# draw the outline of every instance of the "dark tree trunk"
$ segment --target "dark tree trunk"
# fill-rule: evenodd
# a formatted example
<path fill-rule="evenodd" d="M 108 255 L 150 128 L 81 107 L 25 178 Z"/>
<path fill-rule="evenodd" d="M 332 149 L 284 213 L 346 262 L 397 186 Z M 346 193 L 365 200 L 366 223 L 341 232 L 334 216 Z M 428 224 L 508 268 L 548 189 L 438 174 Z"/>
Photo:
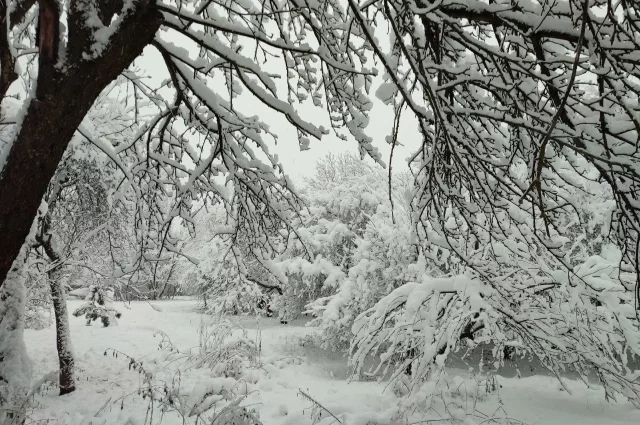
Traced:
<path fill-rule="evenodd" d="M 59 381 L 60 395 L 68 394 L 75 390 L 74 368 L 74 358 L 70 346 L 69 320 L 64 289 L 60 282 L 60 272 L 62 268 L 60 266 L 49 273 L 51 295 L 53 303 L 56 327 L 56 338 L 59 363 Z"/>
<path fill-rule="evenodd" d="M 15 138 L 0 178 L 0 233 L 3 243 L 0 252 L 0 287 L 4 281 L 26 238 L 48 185 L 67 146 L 79 125 L 103 89 L 128 67 L 131 63 L 153 39 L 160 26 L 162 17 L 147 1 L 137 2 L 136 10 L 132 12 L 123 20 L 117 33 L 112 36 L 109 44 L 98 58 L 91 60 L 71 60 L 64 69 L 56 67 L 57 60 L 59 11 L 55 9 L 57 3 L 44 1 L 40 3 L 39 48 L 39 71 L 36 95 L 28 106 L 18 134 Z M 72 51 L 74 44 L 89 45 L 91 40 L 89 33 L 85 40 L 70 37 L 68 50 Z"/>

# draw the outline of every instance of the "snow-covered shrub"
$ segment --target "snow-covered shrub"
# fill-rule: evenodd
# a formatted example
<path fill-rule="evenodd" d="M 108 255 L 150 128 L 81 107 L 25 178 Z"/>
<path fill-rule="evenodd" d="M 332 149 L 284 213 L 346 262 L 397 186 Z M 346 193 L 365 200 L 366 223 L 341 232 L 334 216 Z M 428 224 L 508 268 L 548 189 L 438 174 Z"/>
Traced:
<path fill-rule="evenodd" d="M 477 278 L 463 275 L 435 279 L 424 273 L 419 281 L 406 284 L 390 293 L 358 318 L 353 326 L 352 365 L 357 372 L 361 370 L 367 355 L 379 355 L 380 362 L 372 372 L 393 370 L 393 380 L 404 379 L 406 368 L 411 364 L 411 396 L 430 387 L 434 378 L 440 376 L 450 354 L 462 349 L 487 344 L 493 351 L 495 363 L 489 367 L 495 371 L 502 365 L 504 346 L 513 346 L 517 355 L 528 354 L 536 357 L 559 378 L 568 369 L 575 371 L 586 381 L 590 375 L 597 376 L 609 399 L 621 394 L 637 404 L 640 394 L 640 386 L 637 382 L 638 372 L 634 370 L 630 362 L 640 354 L 640 333 L 635 317 L 633 293 L 622 283 L 634 277 L 621 274 L 618 257 L 593 256 L 574 268 L 572 274 L 554 273 L 555 281 L 541 282 L 542 274 L 533 273 L 527 287 L 522 287 L 517 280 L 513 282 L 506 280 L 499 286 L 492 286 Z M 545 292 L 527 288 L 539 288 L 540 283 L 546 286 Z M 414 356 L 398 355 L 413 349 Z"/>
<path fill-rule="evenodd" d="M 490 369 L 499 370 L 507 352 L 511 357 L 535 359 L 561 380 L 567 372 L 576 373 L 583 379 L 598 378 L 608 400 L 619 394 L 640 405 L 639 374 L 634 368 L 640 354 L 640 330 L 633 287 L 638 277 L 619 249 L 609 243 L 613 202 L 610 191 L 595 181 L 573 187 L 556 180 L 545 183 L 555 191 L 559 203 L 546 217 L 531 215 L 522 210 L 515 195 L 497 208 L 488 194 L 442 187 L 430 197 L 416 198 L 411 203 L 413 231 L 408 240 L 421 240 L 419 260 L 407 267 L 415 273 L 407 282 L 398 286 L 357 317 L 352 326 L 351 363 L 356 373 L 362 371 L 366 359 L 376 358 L 380 361 L 370 372 L 377 376 L 391 374 L 393 381 L 408 380 L 406 399 L 416 403 L 429 393 L 454 352 L 474 348 L 492 351 Z M 555 165 L 562 168 L 564 178 L 576 181 L 575 165 L 557 158 Z M 351 292 L 360 297 L 361 288 L 352 283 Z M 450 206 L 441 206 L 438 196 L 447 197 Z M 514 176 L 526 172 L 514 166 Z M 362 285 L 368 285 L 376 279 L 367 278 Z"/>
<path fill-rule="evenodd" d="M 338 284 L 344 277 L 344 269 L 350 260 L 351 248 L 354 235 L 349 228 L 338 220 L 330 220 L 323 217 L 324 211 L 310 207 L 310 214 L 302 214 L 304 224 L 296 229 L 296 234 L 289 240 L 286 252 L 273 262 L 282 275 L 283 285 L 283 294 L 276 302 L 276 311 L 285 312 L 289 319 L 294 319 L 305 310 L 308 303 L 333 294 Z"/>
<path fill-rule="evenodd" d="M 418 248 L 411 238 L 411 225 L 408 200 L 405 195 L 410 187 L 410 175 L 399 174 L 392 178 L 391 195 L 387 185 L 380 185 L 389 178 L 384 170 L 368 167 L 349 154 L 336 159 L 331 156 L 318 162 L 317 180 L 309 180 L 305 195 L 311 204 L 306 220 L 297 232 L 301 240 L 287 250 L 287 257 L 278 264 L 288 277 L 285 293 L 291 292 L 293 302 L 306 302 L 305 310 L 317 317 L 312 323 L 323 329 L 325 343 L 335 348 L 347 348 L 351 339 L 350 328 L 356 316 L 394 289 L 416 277 L 410 265 L 416 261 Z M 326 166 L 333 161 L 346 163 L 342 165 Z M 304 250 L 310 253 L 310 260 L 303 257 Z"/>
<path fill-rule="evenodd" d="M 117 318 L 121 318 L 121 312 L 116 309 L 113 305 L 114 290 L 112 287 L 108 287 L 97 285 L 90 285 L 84 304 L 76 309 L 73 314 L 76 318 L 84 315 L 87 321 L 87 326 L 90 326 L 93 321 L 100 319 L 104 327 L 117 324 Z"/>
<path fill-rule="evenodd" d="M 320 317 L 314 322 L 324 330 L 326 341 L 335 346 L 348 346 L 351 338 L 350 330 L 354 320 L 360 313 L 371 307 L 380 299 L 399 286 L 415 278 L 413 265 L 417 256 L 417 248 L 410 243 L 410 229 L 406 221 L 392 223 L 387 208 L 381 205 L 368 223 L 362 236 L 356 239 L 352 255 L 352 264 L 347 271 L 347 276 L 340 283 L 335 294 L 312 303 L 309 308 Z"/>
<path fill-rule="evenodd" d="M 188 254 L 199 259 L 198 267 L 189 267 L 182 285 L 184 292 L 200 296 L 206 304 L 206 310 L 213 313 L 260 313 L 256 307 L 266 295 L 270 299 L 270 307 L 282 320 L 294 319 L 307 310 L 307 304 L 333 296 L 347 276 L 349 269 L 352 265 L 356 241 L 363 238 L 369 223 L 382 204 L 388 203 L 388 195 L 379 181 L 386 176 L 381 170 L 369 166 L 353 155 L 330 156 L 318 161 L 316 177 L 307 181 L 307 186 L 301 193 L 309 207 L 292 215 L 290 209 L 279 211 L 277 217 L 289 217 L 288 226 L 272 218 L 264 219 L 266 231 L 261 234 L 252 234 L 237 225 L 242 217 L 256 207 L 246 207 L 242 197 L 234 197 L 235 201 L 226 209 L 214 209 L 196 224 L 199 232 L 195 240 L 186 244 Z M 404 235 L 408 235 L 406 201 L 399 195 L 401 186 L 409 181 L 408 176 L 394 179 L 394 196 L 399 204 L 395 211 L 404 225 Z M 379 214 L 388 216 L 382 221 L 393 221 L 388 208 Z M 310 311 L 317 315 L 323 308 L 321 302 Z"/>
<path fill-rule="evenodd" d="M 265 295 L 264 290 L 257 284 L 254 276 L 260 272 L 261 267 L 255 259 L 244 249 L 230 241 L 214 237 L 203 251 L 203 258 L 197 266 L 190 271 L 182 285 L 187 293 L 198 296 L 202 300 L 204 311 L 211 314 L 254 314 L 260 312 L 261 302 Z"/>
<path fill-rule="evenodd" d="M 186 294 L 196 296 L 202 300 L 205 312 L 212 314 L 266 314 L 264 307 L 266 299 L 270 299 L 282 291 L 277 269 L 271 265 L 272 259 L 285 249 L 282 241 L 286 240 L 291 228 L 283 224 L 285 218 L 292 212 L 284 208 L 276 218 L 266 214 L 261 219 L 264 230 L 256 229 L 256 235 L 240 225 L 247 216 L 256 212 L 245 212 L 244 195 L 238 194 L 233 196 L 233 201 L 226 209 L 221 206 L 212 208 L 208 213 L 198 216 L 195 225 L 197 232 L 196 237 L 184 244 L 184 253 L 190 260 L 181 260 L 178 265 L 178 272 L 184 276 L 179 289 Z M 268 210 L 267 206 L 260 207 Z"/>
<path fill-rule="evenodd" d="M 199 340 L 198 351 L 189 364 L 190 367 L 198 368 L 207 367 L 221 376 L 239 379 L 241 375 L 241 365 L 248 366 L 255 366 L 259 360 L 259 352 L 260 348 L 256 342 L 248 338 L 248 332 L 227 320 L 221 319 L 201 323 L 199 330 Z"/>
<path fill-rule="evenodd" d="M 256 389 L 255 384 L 270 370 L 283 367 L 288 364 L 299 364 L 299 360 L 292 357 L 281 361 L 269 359 L 263 363 L 260 358 L 261 341 L 259 332 L 256 340 L 249 339 L 247 331 L 235 325 L 228 320 L 214 316 L 199 326 L 199 344 L 195 347 L 184 349 L 173 344 L 167 335 L 161 332 L 155 334 L 160 337 L 158 353 L 145 356 L 144 361 L 135 359 L 122 352 L 110 349 L 105 352 L 105 356 L 111 354 L 114 358 L 123 357 L 129 364 L 129 370 L 141 374 L 141 386 L 138 392 L 126 396 L 127 402 L 141 398 L 143 402 L 149 403 L 149 410 L 157 409 L 165 415 L 170 414 L 178 415 L 182 423 L 198 425 L 205 424 L 232 425 L 261 425 L 260 419 L 252 407 L 244 404 L 248 394 Z M 122 409 L 126 405 L 123 399 L 119 404 Z"/>
<path fill-rule="evenodd" d="M 271 226 L 269 232 L 260 236 L 254 244 L 248 243 L 256 237 L 228 226 L 226 232 L 220 232 L 218 237 L 227 247 L 216 252 L 225 252 L 224 261 L 237 269 L 231 273 L 226 273 L 231 279 L 219 270 L 212 270 L 208 273 L 212 280 L 221 281 L 224 290 L 219 290 L 218 300 L 225 300 L 232 296 L 237 299 L 238 292 L 260 294 L 247 289 L 247 284 L 259 289 L 271 300 L 270 307 L 284 320 L 294 319 L 304 311 L 306 304 L 319 298 L 332 294 L 343 274 L 342 267 L 348 267 L 350 251 L 355 235 L 342 221 L 351 221 L 354 229 L 361 227 L 367 219 L 361 210 L 375 210 L 378 200 L 364 194 L 365 203 L 352 202 L 352 197 L 359 189 L 354 187 L 350 195 L 345 197 L 341 204 L 339 189 L 332 191 L 343 176 L 352 178 L 369 173 L 370 169 L 360 161 L 351 156 L 331 157 L 318 162 L 319 175 L 324 176 L 309 182 L 309 187 L 303 195 L 310 208 L 292 214 L 286 211 L 290 219 L 290 226 Z M 341 165 L 326 165 L 332 161 L 338 161 Z M 234 255 L 231 246 L 238 253 Z M 370 186 L 374 185 L 370 177 Z"/>

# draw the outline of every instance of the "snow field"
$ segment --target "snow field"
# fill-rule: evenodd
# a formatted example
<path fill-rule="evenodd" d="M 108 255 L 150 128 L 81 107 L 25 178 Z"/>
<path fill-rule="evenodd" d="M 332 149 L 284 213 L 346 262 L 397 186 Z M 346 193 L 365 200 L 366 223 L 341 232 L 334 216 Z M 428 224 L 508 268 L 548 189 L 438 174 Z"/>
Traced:
<path fill-rule="evenodd" d="M 148 423 L 174 425 L 183 424 L 183 415 L 192 424 L 203 411 L 200 424 L 204 419 L 222 411 L 222 407 L 241 397 L 241 404 L 256 412 L 264 425 L 328 425 L 340 422 L 346 425 L 387 425 L 405 423 L 397 421 L 398 401 L 391 388 L 383 382 L 350 382 L 346 379 L 347 361 L 343 355 L 326 351 L 301 340 L 315 331 L 299 321 L 281 326 L 276 319 L 236 317 L 229 319 L 245 329 L 247 345 L 239 348 L 237 335 L 223 342 L 212 337 L 210 343 L 227 344 L 229 349 L 252 353 L 252 361 L 241 362 L 232 357 L 211 359 L 216 364 L 177 371 L 185 353 L 197 354 L 197 347 L 202 344 L 199 325 L 212 319 L 195 312 L 197 303 L 188 299 L 156 302 L 116 303 L 123 315 L 117 326 L 105 328 L 98 324 L 86 327 L 84 318 L 70 317 L 71 334 L 78 370 L 78 389 L 72 394 L 59 397 L 53 388 L 36 397 L 37 403 L 29 418 L 40 423 L 74 425 L 135 425 Z M 588 389 L 576 380 L 564 383 L 570 394 L 550 376 L 533 376 L 520 379 L 498 377 L 499 388 L 476 406 L 477 410 L 489 416 L 508 416 L 524 423 L 541 425 L 592 424 L 622 425 L 640 422 L 640 412 L 627 402 L 607 403 L 598 389 Z M 25 336 L 36 379 L 56 369 L 54 328 L 39 331 L 27 330 Z M 184 405 L 182 415 L 174 411 L 163 414 L 157 404 L 152 410 L 144 391 L 146 374 L 154 376 L 154 385 L 164 382 L 175 396 L 178 388 Z M 426 416 L 409 417 L 409 423 L 442 423 L 435 411 Z M 159 331 L 167 335 L 175 351 L 157 349 L 162 339 Z M 69 300 L 70 312 L 82 302 Z M 321 409 L 306 397 L 311 398 L 330 412 Z M 133 366 L 124 354 L 136 360 Z"/>

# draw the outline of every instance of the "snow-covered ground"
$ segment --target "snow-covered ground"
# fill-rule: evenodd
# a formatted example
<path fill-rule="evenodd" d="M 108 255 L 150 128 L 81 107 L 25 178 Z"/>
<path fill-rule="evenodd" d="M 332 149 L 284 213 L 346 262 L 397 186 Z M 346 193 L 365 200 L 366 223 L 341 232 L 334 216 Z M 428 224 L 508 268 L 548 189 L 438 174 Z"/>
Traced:
<path fill-rule="evenodd" d="M 140 360 L 157 358 L 159 338 L 153 335 L 158 331 L 166 333 L 174 345 L 184 351 L 199 344 L 198 327 L 207 317 L 195 312 L 196 303 L 187 299 L 147 303 L 116 304 L 124 315 L 117 326 L 104 328 L 98 323 L 87 327 L 83 318 L 71 317 L 71 332 L 78 371 L 78 389 L 72 394 L 58 397 L 54 391 L 37 397 L 37 404 L 31 415 L 32 420 L 52 420 L 51 424 L 140 424 L 149 423 L 149 403 L 138 394 L 141 384 L 141 375 L 129 369 L 129 362 L 121 356 L 105 355 L 106 349 L 114 349 Z M 264 425 L 301 425 L 338 423 L 334 418 L 314 418 L 311 403 L 300 394 L 300 389 L 311 396 L 339 418 L 346 425 L 388 424 L 397 408 L 397 399 L 384 383 L 368 382 L 349 382 L 344 379 L 347 371 L 346 358 L 300 342 L 314 330 L 299 322 L 282 325 L 275 319 L 231 318 L 248 331 L 249 338 L 260 342 L 262 364 L 257 377 L 247 384 L 248 397 L 242 402 L 258 411 Z M 546 376 L 534 376 L 523 378 L 497 378 L 501 388 L 477 409 L 491 415 L 502 403 L 509 416 L 529 424 L 550 425 L 581 424 L 615 425 L 640 423 L 640 412 L 626 402 L 606 403 L 598 390 L 589 390 L 579 382 L 569 382 L 570 394 L 563 390 L 554 378 Z M 54 327 L 38 331 L 27 330 L 25 336 L 36 378 L 56 369 Z M 195 394 L 209 378 L 200 371 L 195 375 L 184 373 L 180 387 Z M 162 418 L 162 424 L 183 424 L 181 417 L 169 414 Z M 153 423 L 159 423 L 161 413 L 154 411 Z M 79 301 L 69 301 L 71 312 L 79 305 Z"/>

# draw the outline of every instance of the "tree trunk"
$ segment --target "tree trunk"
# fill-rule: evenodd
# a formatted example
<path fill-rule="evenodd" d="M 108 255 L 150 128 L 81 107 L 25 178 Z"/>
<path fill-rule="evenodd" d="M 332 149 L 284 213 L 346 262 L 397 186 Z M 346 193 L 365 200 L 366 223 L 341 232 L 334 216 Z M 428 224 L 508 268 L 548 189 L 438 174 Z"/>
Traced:
<path fill-rule="evenodd" d="M 69 328 L 69 321 L 65 293 L 60 281 L 60 272 L 62 268 L 58 267 L 49 273 L 50 287 L 54 310 L 56 329 L 56 336 L 59 365 L 59 381 L 60 395 L 68 394 L 75 390 L 74 368 L 74 359 L 71 347 L 71 342 Z"/>
<path fill-rule="evenodd" d="M 98 58 L 91 60 L 80 59 L 61 68 L 56 66 L 58 38 L 44 32 L 58 29 L 57 18 L 53 24 L 44 21 L 52 16 L 41 12 L 39 70 L 36 94 L 29 104 L 0 176 L 0 234 L 3 238 L 0 253 L 0 288 L 3 283 L 29 232 L 41 201 L 71 138 L 100 93 L 140 55 L 144 47 L 150 44 L 161 24 L 162 15 L 147 2 L 138 2 L 136 10 L 123 20 L 116 34 L 111 37 L 109 45 Z M 83 43 L 87 40 L 69 40 L 69 48 L 75 43 Z"/>
<path fill-rule="evenodd" d="M 75 363 L 71 347 L 71 343 L 69 327 L 69 320 L 64 289 L 60 283 L 61 279 L 62 264 L 59 264 L 48 272 L 48 277 L 53 305 L 56 328 L 56 342 L 59 364 L 59 383 L 60 395 L 64 395 L 75 391 L 74 367 Z M 45 217 L 42 223 L 43 227 L 39 242 L 52 263 L 60 262 L 60 256 L 53 247 L 51 241 L 52 236 L 49 232 L 50 217 Z M 55 198 L 50 205 L 55 205 L 58 194 L 54 193 Z"/>

